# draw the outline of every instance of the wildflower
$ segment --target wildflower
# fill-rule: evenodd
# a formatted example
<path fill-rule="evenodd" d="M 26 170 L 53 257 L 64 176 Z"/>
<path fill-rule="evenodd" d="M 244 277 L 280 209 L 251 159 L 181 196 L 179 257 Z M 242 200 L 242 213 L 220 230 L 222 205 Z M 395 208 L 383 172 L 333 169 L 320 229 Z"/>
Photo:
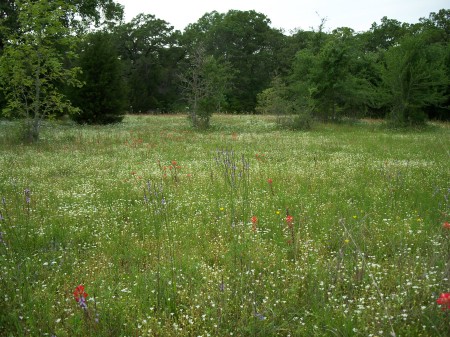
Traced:
<path fill-rule="evenodd" d="M 177 162 L 176 161 L 172 161 L 172 166 L 176 167 L 177 166 Z"/>
<path fill-rule="evenodd" d="M 443 311 L 444 310 L 450 310 L 450 293 L 442 293 L 438 299 L 436 300 L 437 304 L 441 305 Z"/>
<path fill-rule="evenodd" d="M 24 191 L 26 203 L 29 204 L 30 204 L 31 199 L 30 198 L 30 191 L 31 193 L 30 189 L 26 188 Z"/>
<path fill-rule="evenodd" d="M 257 222 L 258 222 L 258 218 L 256 216 L 252 216 L 251 219 L 252 225 L 252 229 L 255 233 L 257 228 L 256 226 Z"/>
<path fill-rule="evenodd" d="M 86 297 L 88 297 L 88 295 L 85 291 L 85 290 L 84 286 L 80 284 L 75 289 L 73 293 L 75 301 L 79 303 L 80 307 L 84 309 L 85 310 L 87 310 Z"/>
<path fill-rule="evenodd" d="M 272 182 L 273 182 L 272 179 L 269 178 L 267 181 L 267 182 L 269 185 L 271 194 L 274 195 L 273 187 Z"/>
<path fill-rule="evenodd" d="M 224 211 L 224 207 L 220 207 L 219 209 L 220 211 Z"/>
<path fill-rule="evenodd" d="M 450 223 L 448 222 L 443 222 L 445 223 L 441 226 L 445 229 L 450 229 Z"/>
<path fill-rule="evenodd" d="M 346 239 L 344 240 L 345 244 L 347 244 L 351 241 L 348 239 Z"/>
<path fill-rule="evenodd" d="M 286 222 L 288 226 L 288 227 L 292 227 L 293 225 L 293 216 L 291 215 L 287 215 L 286 218 Z"/>

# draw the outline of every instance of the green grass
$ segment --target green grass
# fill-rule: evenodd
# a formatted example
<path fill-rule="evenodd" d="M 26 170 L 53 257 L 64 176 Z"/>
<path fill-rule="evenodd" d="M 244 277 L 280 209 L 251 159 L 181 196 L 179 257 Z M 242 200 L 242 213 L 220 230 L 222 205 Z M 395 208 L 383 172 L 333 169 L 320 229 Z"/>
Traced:
<path fill-rule="evenodd" d="M 449 333 L 450 317 L 435 301 L 441 293 L 450 292 L 450 232 L 441 226 L 449 217 L 450 179 L 450 129 L 448 124 L 434 124 L 422 130 L 391 130 L 376 122 L 364 121 L 353 123 L 317 125 L 309 132 L 280 131 L 270 116 L 213 116 L 211 131 L 197 132 L 190 129 L 185 116 L 127 116 L 121 125 L 100 127 L 76 126 L 69 123 L 51 123 L 44 126 L 41 142 L 35 145 L 19 145 L 13 139 L 14 122 L 0 122 L 0 233 L 0 336 L 395 336 L 445 336 Z M 86 311 L 75 301 L 72 293 L 80 283 L 88 294 Z M 286 221 L 286 214 L 294 216 L 292 227 Z M 257 216 L 257 223 L 252 225 L 251 216 Z"/>

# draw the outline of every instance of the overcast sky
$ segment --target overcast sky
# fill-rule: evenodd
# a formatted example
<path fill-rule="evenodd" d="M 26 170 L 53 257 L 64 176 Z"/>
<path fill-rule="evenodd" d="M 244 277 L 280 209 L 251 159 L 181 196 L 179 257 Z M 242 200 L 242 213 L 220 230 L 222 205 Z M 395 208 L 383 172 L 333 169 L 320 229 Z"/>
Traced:
<path fill-rule="evenodd" d="M 330 31 L 335 28 L 344 26 L 352 28 L 356 31 L 368 31 L 374 21 L 378 23 L 383 16 L 403 22 L 412 23 L 418 22 L 419 17 L 428 17 L 430 12 L 438 12 L 441 8 L 450 8 L 450 2 L 445 0 L 315 0 L 201 0 L 115 0 L 125 6 L 125 21 L 129 21 L 139 13 L 152 14 L 157 18 L 164 20 L 177 29 L 182 31 L 190 23 L 194 23 L 206 13 L 215 10 L 222 14 L 231 9 L 242 10 L 254 10 L 267 16 L 272 21 L 272 27 L 284 29 L 287 34 L 293 29 L 299 28 L 305 30 L 318 27 L 322 18 L 326 18 L 325 30 Z"/>

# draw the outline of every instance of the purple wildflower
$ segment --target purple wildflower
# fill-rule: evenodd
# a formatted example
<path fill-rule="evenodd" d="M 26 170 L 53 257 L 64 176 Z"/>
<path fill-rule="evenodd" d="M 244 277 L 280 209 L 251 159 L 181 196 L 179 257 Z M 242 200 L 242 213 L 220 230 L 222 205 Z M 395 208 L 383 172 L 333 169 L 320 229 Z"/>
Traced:
<path fill-rule="evenodd" d="M 26 188 L 24 191 L 26 203 L 29 204 L 30 204 L 31 199 L 30 196 L 30 191 L 31 193 L 30 189 Z"/>

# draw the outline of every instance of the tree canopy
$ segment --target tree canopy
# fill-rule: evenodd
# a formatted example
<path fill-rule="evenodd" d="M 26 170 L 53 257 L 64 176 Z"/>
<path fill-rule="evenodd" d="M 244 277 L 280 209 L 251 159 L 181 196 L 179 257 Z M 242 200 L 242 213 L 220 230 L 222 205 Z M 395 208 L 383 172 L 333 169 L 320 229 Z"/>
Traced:
<path fill-rule="evenodd" d="M 231 10 L 225 13 L 214 11 L 206 13 L 182 32 L 176 30 L 167 22 L 150 14 L 140 14 L 127 23 L 122 21 L 123 7 L 111 0 L 30 1 L 5 0 L 0 3 L 0 56 L 2 60 L 1 73 L 0 108 L 9 115 L 35 117 L 37 111 L 40 118 L 76 110 L 66 96 L 78 103 L 74 105 L 83 110 L 82 102 L 76 99 L 83 90 L 77 89 L 83 81 L 86 85 L 85 94 L 92 89 L 94 69 L 102 70 L 103 80 L 99 82 L 111 92 L 121 91 L 118 114 L 179 111 L 189 107 L 190 111 L 203 112 L 208 116 L 215 111 L 243 113 L 278 111 L 296 118 L 283 119 L 301 121 L 300 125 L 310 125 L 305 117 L 327 121 L 367 116 L 386 118 L 400 124 L 420 124 L 431 118 L 449 119 L 450 91 L 450 10 L 443 9 L 411 24 L 384 17 L 366 32 L 356 32 L 349 27 L 340 27 L 330 32 L 326 30 L 326 19 L 315 29 L 286 33 L 271 27 L 271 21 L 265 14 L 254 11 Z M 110 111 L 107 105 L 115 100 L 103 99 L 104 106 L 96 106 L 97 113 Z M 194 75 L 201 79 L 195 90 L 192 86 Z M 79 65 L 85 71 L 84 75 L 78 74 Z M 101 29 L 106 35 L 92 33 Z M 99 46 L 98 53 L 89 44 Z M 21 94 L 27 87 L 28 97 Z M 100 42 L 101 35 L 109 41 Z M 27 97 L 21 104 L 19 97 Z"/>

